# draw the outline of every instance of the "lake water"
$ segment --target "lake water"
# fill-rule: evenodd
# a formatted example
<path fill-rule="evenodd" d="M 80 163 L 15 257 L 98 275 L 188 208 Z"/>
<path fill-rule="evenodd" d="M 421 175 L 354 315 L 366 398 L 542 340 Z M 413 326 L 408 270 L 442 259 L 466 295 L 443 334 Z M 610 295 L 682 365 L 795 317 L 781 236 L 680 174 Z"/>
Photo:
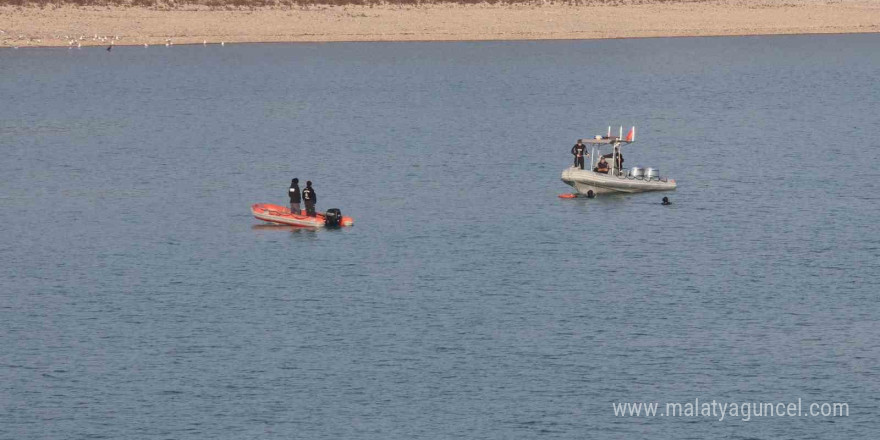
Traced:
<path fill-rule="evenodd" d="M 880 50 L 880 34 L 530 42 L 276 44 L 252 45 L 0 50 L 0 438 L 444 439 L 581 438 L 869 438 L 877 434 L 880 384 L 880 166 Z M 576 139 L 604 133 L 608 125 L 637 126 L 637 142 L 625 148 L 627 166 L 656 166 L 679 183 L 677 192 L 567 200 L 556 197 L 571 190 L 558 179 Z M 763 402 L 847 402 L 849 417 L 617 417 L 612 407 L 620 402 L 694 402 Z M 283 203 L 292 177 L 314 181 L 320 211 L 336 206 L 357 221 L 351 229 L 314 231 L 262 226 L 248 211 L 253 202 Z"/>

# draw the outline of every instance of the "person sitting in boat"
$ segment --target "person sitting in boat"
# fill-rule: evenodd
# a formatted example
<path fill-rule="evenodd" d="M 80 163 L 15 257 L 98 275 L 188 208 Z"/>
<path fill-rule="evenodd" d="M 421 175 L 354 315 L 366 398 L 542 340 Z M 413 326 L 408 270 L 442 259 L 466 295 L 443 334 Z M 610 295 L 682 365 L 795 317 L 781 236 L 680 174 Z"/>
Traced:
<path fill-rule="evenodd" d="M 289 189 L 289 193 L 290 205 L 291 214 L 300 215 L 301 213 L 301 206 L 300 208 L 301 198 L 300 189 L 298 185 L 298 178 L 294 178 L 291 182 Z"/>
<path fill-rule="evenodd" d="M 312 182 L 307 180 L 306 187 L 302 192 L 302 197 L 305 204 L 306 211 L 306 215 L 310 217 L 316 217 L 315 206 L 317 199 L 315 191 L 312 187 Z"/>
<path fill-rule="evenodd" d="M 609 171 L 609 165 L 606 161 L 604 157 L 601 157 L 597 165 L 594 169 L 594 171 L 607 174 Z"/>
<path fill-rule="evenodd" d="M 579 167 L 582 171 L 584 168 L 584 156 L 588 157 L 590 153 L 586 153 L 586 146 L 583 144 L 582 139 L 578 139 L 576 144 L 572 147 L 571 152 L 574 157 L 574 167 Z"/>

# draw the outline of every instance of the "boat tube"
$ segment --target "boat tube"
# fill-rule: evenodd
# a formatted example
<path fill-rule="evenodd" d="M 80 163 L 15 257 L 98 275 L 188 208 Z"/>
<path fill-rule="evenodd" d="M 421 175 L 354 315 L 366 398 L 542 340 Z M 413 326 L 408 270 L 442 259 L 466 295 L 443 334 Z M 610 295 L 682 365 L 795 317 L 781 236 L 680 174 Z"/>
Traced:
<path fill-rule="evenodd" d="M 571 167 L 562 172 L 561 181 L 573 187 L 579 194 L 587 194 L 590 190 L 595 194 L 624 193 L 634 193 L 652 191 L 667 191 L 676 189 L 676 180 L 656 177 L 652 178 L 637 177 L 625 172 L 618 173 L 614 172 L 608 174 Z"/>
<path fill-rule="evenodd" d="M 325 213 L 316 213 L 315 217 L 311 217 L 306 215 L 304 210 L 298 213 L 291 213 L 289 208 L 278 205 L 262 203 L 258 203 L 251 206 L 251 210 L 254 217 L 260 220 L 272 223 L 291 226 L 316 228 L 340 226 L 353 226 L 353 218 L 342 216 L 339 209 L 330 209 Z"/>

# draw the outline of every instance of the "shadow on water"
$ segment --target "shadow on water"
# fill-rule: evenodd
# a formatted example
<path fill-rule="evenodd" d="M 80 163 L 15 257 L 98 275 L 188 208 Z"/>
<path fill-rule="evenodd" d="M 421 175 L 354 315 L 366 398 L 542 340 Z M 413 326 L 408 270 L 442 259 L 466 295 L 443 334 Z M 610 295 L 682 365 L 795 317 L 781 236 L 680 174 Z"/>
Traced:
<path fill-rule="evenodd" d="M 320 231 L 335 232 L 341 232 L 346 228 L 334 227 L 323 227 L 321 228 L 285 225 L 277 224 L 270 224 L 255 224 L 251 226 L 251 230 L 256 231 L 281 231 L 288 232 L 295 235 L 314 236 Z"/>
<path fill-rule="evenodd" d="M 295 226 L 275 224 L 256 224 L 251 226 L 251 229 L 255 231 L 285 231 L 297 234 L 306 233 L 316 233 L 319 228 Z"/>

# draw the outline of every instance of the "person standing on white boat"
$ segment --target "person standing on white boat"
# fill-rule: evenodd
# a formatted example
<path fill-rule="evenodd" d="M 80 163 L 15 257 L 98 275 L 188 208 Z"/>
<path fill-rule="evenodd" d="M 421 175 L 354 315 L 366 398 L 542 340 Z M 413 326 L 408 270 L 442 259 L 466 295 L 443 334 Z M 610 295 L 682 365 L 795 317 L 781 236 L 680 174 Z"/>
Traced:
<path fill-rule="evenodd" d="M 301 197 L 300 190 L 298 186 L 298 178 L 292 179 L 289 191 L 290 206 L 291 214 L 300 215 L 301 213 L 301 206 L 300 208 Z"/>
<path fill-rule="evenodd" d="M 306 215 L 310 217 L 316 217 L 315 206 L 317 200 L 316 194 L 312 186 L 312 182 L 307 180 L 306 187 L 302 192 L 302 197 L 305 204 L 306 211 Z"/>
<path fill-rule="evenodd" d="M 574 167 L 579 167 L 582 171 L 584 168 L 584 160 L 585 156 L 589 158 L 589 153 L 586 152 L 586 146 L 583 144 L 582 139 L 578 139 L 576 144 L 572 147 L 571 152 L 574 157 Z"/>

